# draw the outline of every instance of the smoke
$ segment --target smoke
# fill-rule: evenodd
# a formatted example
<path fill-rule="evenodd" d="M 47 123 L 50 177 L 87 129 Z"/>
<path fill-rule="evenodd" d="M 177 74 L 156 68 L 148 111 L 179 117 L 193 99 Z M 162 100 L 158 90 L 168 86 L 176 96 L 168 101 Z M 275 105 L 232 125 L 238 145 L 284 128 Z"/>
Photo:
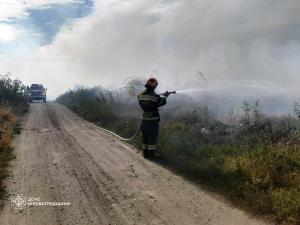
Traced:
<path fill-rule="evenodd" d="M 15 69 L 19 77 L 32 82 L 37 78 L 48 85 L 48 89 L 53 97 L 76 84 L 92 86 L 99 85 L 114 87 L 122 86 L 126 76 L 146 76 L 153 74 L 158 77 L 160 84 L 160 89 L 209 88 L 214 96 L 227 95 L 231 99 L 238 99 L 251 96 L 255 99 L 259 93 L 274 102 L 279 95 L 282 100 L 277 103 L 285 105 L 286 100 L 292 102 L 296 100 L 299 93 L 300 78 L 299 74 L 300 56 L 300 2 L 292 0 L 255 0 L 251 1 L 243 0 L 162 0 L 102 1 L 98 0 L 95 4 L 94 12 L 90 17 L 73 22 L 62 29 L 52 44 L 40 48 L 29 57 L 34 60 L 20 61 L 12 59 L 6 60 L 5 68 L 9 68 L 14 62 L 18 62 L 19 68 Z M 212 89 L 216 87 L 232 85 L 234 87 L 221 91 Z M 242 87 L 249 85 L 247 89 Z"/>

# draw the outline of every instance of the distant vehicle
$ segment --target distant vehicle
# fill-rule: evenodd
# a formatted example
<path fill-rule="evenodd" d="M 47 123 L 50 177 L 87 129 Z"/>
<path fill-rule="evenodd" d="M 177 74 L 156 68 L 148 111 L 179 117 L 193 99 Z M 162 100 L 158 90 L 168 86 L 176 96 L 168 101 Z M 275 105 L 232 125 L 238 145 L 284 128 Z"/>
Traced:
<path fill-rule="evenodd" d="M 28 100 L 31 104 L 34 101 L 44 101 L 42 102 L 46 103 L 46 93 L 47 89 L 41 84 L 32 84 L 30 88 L 27 90 L 27 94 Z"/>

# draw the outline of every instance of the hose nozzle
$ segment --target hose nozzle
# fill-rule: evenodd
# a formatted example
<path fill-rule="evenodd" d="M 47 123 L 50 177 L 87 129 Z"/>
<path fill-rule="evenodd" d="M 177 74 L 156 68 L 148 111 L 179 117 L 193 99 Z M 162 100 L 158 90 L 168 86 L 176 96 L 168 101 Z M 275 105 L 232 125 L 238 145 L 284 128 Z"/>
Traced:
<path fill-rule="evenodd" d="M 167 91 L 164 93 L 160 95 L 162 95 L 167 97 L 171 94 L 176 94 L 176 91 Z"/>

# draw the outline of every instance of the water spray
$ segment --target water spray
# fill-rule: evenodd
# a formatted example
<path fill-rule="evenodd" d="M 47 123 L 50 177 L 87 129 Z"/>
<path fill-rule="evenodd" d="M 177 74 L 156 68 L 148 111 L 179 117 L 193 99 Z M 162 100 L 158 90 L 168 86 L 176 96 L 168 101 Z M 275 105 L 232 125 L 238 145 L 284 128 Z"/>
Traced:
<path fill-rule="evenodd" d="M 262 89 L 266 89 L 267 87 L 262 85 L 246 84 L 247 85 L 239 84 L 233 84 L 229 85 L 221 86 L 210 87 L 202 88 L 194 89 L 196 88 L 187 89 L 177 90 L 176 93 L 181 94 L 187 94 L 197 92 L 219 91 L 222 91 L 227 89 L 240 88 L 249 88 Z"/>

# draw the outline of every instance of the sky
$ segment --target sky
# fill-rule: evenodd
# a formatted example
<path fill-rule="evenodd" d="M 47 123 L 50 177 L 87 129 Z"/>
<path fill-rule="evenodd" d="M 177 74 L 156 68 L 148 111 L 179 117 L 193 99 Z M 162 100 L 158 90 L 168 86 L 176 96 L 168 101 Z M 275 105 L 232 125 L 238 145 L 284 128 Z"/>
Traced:
<path fill-rule="evenodd" d="M 69 0 L 0 0 L 0 74 L 9 72 L 26 83 L 43 83 L 48 89 L 48 96 L 53 98 L 76 85 L 94 86 L 99 85 L 111 88 L 119 88 L 130 77 L 139 77 L 146 78 L 152 75 L 158 77 L 161 89 L 207 88 L 209 93 L 217 96 L 227 94 L 229 89 L 231 95 L 246 97 L 251 95 L 255 98 L 261 96 L 279 98 L 284 102 L 291 102 L 299 100 L 300 70 L 300 1 L 290 0 L 200 0 Z"/>

